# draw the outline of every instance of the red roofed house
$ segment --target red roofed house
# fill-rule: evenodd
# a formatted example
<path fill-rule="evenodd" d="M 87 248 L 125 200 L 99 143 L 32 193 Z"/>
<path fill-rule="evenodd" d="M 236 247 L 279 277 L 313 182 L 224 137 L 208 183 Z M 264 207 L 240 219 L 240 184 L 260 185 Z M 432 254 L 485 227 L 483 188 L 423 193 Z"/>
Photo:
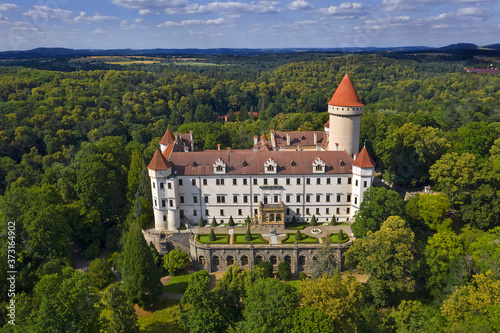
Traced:
<path fill-rule="evenodd" d="M 328 104 L 329 120 L 325 126 L 325 131 L 277 132 L 271 129 L 269 139 L 264 135 L 254 137 L 254 147 L 250 149 L 238 149 L 194 151 L 192 134 L 173 134 L 168 128 L 160 142 L 161 154 L 158 150 L 148 166 L 152 189 L 155 221 L 155 229 L 174 231 L 181 225 L 181 220 L 190 224 L 197 224 L 200 218 L 210 221 L 215 217 L 218 223 L 227 223 L 231 215 L 236 223 L 243 223 L 248 216 L 261 225 L 272 227 L 283 226 L 294 217 L 300 222 L 309 222 L 313 215 L 320 224 L 330 222 L 333 217 L 342 222 L 351 222 L 362 201 L 364 191 L 372 185 L 375 164 L 365 147 L 356 158 L 359 148 L 360 120 L 364 106 L 347 74 L 342 81 Z"/>

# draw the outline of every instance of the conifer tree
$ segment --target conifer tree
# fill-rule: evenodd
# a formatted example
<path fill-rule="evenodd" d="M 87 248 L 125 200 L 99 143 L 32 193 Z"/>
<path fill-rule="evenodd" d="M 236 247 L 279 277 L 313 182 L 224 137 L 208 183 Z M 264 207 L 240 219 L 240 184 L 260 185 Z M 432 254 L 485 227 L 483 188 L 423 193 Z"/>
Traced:
<path fill-rule="evenodd" d="M 245 241 L 252 241 L 252 235 L 249 228 L 248 227 L 245 235 Z"/>
<path fill-rule="evenodd" d="M 129 203 L 133 204 L 135 200 L 135 195 L 138 189 L 139 184 L 139 180 L 143 165 L 142 166 L 143 162 L 141 153 L 139 150 L 135 150 L 132 154 L 129 171 L 128 173 L 127 186 L 128 191 L 127 192 L 127 198 Z"/>
<path fill-rule="evenodd" d="M 246 227 L 247 226 L 248 227 L 251 223 L 250 217 L 248 215 L 245 222 Z"/>
<path fill-rule="evenodd" d="M 217 223 L 215 217 L 213 217 L 211 225 L 213 227 L 217 227 Z"/>
<path fill-rule="evenodd" d="M 334 226 L 337 225 L 336 217 L 334 216 L 333 216 L 330 223 L 330 226 Z"/>
<path fill-rule="evenodd" d="M 302 240 L 302 236 L 300 230 L 297 230 L 296 234 L 295 235 L 295 239 L 296 241 L 300 241 Z"/>
<path fill-rule="evenodd" d="M 209 235 L 209 241 L 216 241 L 216 236 L 213 229 L 211 229 Z"/>
<path fill-rule="evenodd" d="M 344 234 L 342 230 L 343 229 L 340 229 L 338 235 L 338 240 L 341 241 L 344 239 Z"/>
<path fill-rule="evenodd" d="M 205 226 L 205 222 L 203 218 L 204 217 L 200 217 L 199 223 L 199 227 L 204 227 Z"/>
<path fill-rule="evenodd" d="M 228 223 L 229 228 L 230 227 L 234 227 L 235 225 L 234 221 L 232 216 L 231 215 Z"/>
<path fill-rule="evenodd" d="M 297 226 L 297 220 L 295 216 L 295 214 L 292 218 L 291 222 L 291 226 L 293 227 Z"/>
<path fill-rule="evenodd" d="M 315 216 L 316 215 L 313 215 L 310 223 L 312 227 L 313 226 L 317 226 L 317 222 Z"/>
<path fill-rule="evenodd" d="M 158 269 L 154 263 L 154 259 L 148 246 L 138 225 L 135 222 L 131 227 L 128 233 L 127 240 L 124 251 L 123 272 L 123 287 L 128 299 L 133 303 L 137 303 L 142 308 L 150 308 L 157 302 L 161 295 L 163 290 Z"/>

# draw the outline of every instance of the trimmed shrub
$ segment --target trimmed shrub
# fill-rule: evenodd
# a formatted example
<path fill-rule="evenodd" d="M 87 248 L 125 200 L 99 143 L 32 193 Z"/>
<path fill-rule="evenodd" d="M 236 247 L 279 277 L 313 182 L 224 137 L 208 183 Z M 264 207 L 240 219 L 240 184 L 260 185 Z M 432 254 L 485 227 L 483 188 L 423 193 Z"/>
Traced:
<path fill-rule="evenodd" d="M 303 239 L 301 234 L 300 230 L 297 230 L 295 236 L 295 240 L 297 241 L 301 241 Z"/>
<path fill-rule="evenodd" d="M 288 262 L 284 261 L 278 265 L 278 275 L 281 280 L 289 280 L 291 276 L 291 270 L 290 265 Z"/>
<path fill-rule="evenodd" d="M 273 276 L 273 265 L 268 261 L 261 261 L 257 266 L 261 268 L 263 268 L 265 274 L 264 278 L 269 277 L 267 278 L 272 278 Z"/>
<path fill-rule="evenodd" d="M 248 215 L 245 222 L 246 227 L 247 225 L 248 227 L 251 223 L 250 217 Z"/>
<path fill-rule="evenodd" d="M 333 216 L 330 223 L 330 226 L 334 226 L 337 225 L 336 217 L 334 216 Z"/>
<path fill-rule="evenodd" d="M 316 215 L 313 215 L 311 220 L 310 223 L 311 226 L 317 226 L 317 222 L 315 216 Z"/>
<path fill-rule="evenodd" d="M 199 227 L 204 227 L 205 226 L 205 222 L 203 218 L 201 216 L 199 222 Z"/>
<path fill-rule="evenodd" d="M 291 223 L 290 223 L 292 227 L 296 227 L 297 225 L 297 220 L 295 216 L 295 214 L 292 218 Z"/>
<path fill-rule="evenodd" d="M 230 227 L 234 227 L 235 225 L 234 221 L 232 216 L 231 215 L 228 223 L 229 228 Z"/>
<path fill-rule="evenodd" d="M 217 222 L 215 218 L 216 217 L 213 217 L 211 225 L 213 227 L 217 227 Z"/>
<path fill-rule="evenodd" d="M 340 240 L 341 242 L 344 238 L 345 237 L 343 232 L 342 229 L 340 229 L 338 235 L 339 242 Z"/>
<path fill-rule="evenodd" d="M 252 241 L 252 235 L 249 228 L 248 227 L 245 235 L 245 241 Z"/>
<path fill-rule="evenodd" d="M 216 241 L 216 237 L 213 229 L 211 229 L 210 232 L 209 237 L 209 241 Z"/>
<path fill-rule="evenodd" d="M 307 274 L 304 272 L 300 272 L 298 276 L 299 280 L 305 280 L 307 278 Z"/>

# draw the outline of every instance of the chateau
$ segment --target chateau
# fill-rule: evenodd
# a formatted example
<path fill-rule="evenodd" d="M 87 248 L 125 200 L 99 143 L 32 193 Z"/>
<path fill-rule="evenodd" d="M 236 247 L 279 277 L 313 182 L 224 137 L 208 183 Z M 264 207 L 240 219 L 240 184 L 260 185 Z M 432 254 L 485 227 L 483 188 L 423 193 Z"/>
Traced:
<path fill-rule="evenodd" d="M 264 135 L 254 137 L 254 147 L 250 149 L 235 149 L 195 151 L 192 134 L 174 134 L 167 129 L 148 167 L 152 190 L 155 224 L 155 229 L 159 231 L 174 231 L 181 226 L 181 221 L 189 225 L 197 224 L 200 218 L 210 221 L 215 217 L 217 223 L 227 223 L 231 215 L 236 223 L 243 223 L 248 215 L 255 224 L 271 227 L 283 227 L 295 217 L 298 222 L 308 222 L 314 214 L 318 223 L 330 222 L 333 216 L 340 222 L 351 222 L 363 199 L 363 194 L 372 184 L 375 164 L 365 147 L 359 153 L 360 121 L 364 106 L 347 73 L 328 104 L 329 120 L 324 127 L 324 131 L 292 132 L 276 132 L 271 129 L 269 138 Z"/>

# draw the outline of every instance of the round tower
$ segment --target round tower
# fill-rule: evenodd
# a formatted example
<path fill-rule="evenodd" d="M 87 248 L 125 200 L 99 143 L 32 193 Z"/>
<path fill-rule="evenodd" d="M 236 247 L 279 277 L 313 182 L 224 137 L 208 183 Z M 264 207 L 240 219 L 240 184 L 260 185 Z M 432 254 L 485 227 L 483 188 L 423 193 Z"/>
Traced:
<path fill-rule="evenodd" d="M 333 151 L 346 151 L 351 155 L 358 154 L 359 150 L 360 124 L 364 105 L 356 91 L 352 82 L 347 74 L 346 74 L 334 94 L 328 105 L 329 119 L 329 140 L 328 150 Z"/>
<path fill-rule="evenodd" d="M 158 149 L 156 151 L 148 167 L 149 175 L 151 180 L 151 184 L 153 205 L 155 228 L 157 230 L 175 230 L 176 223 L 175 216 L 170 216 L 172 215 L 169 210 L 170 204 L 169 193 L 167 193 L 167 179 L 171 174 L 172 165 L 162 154 Z"/>

